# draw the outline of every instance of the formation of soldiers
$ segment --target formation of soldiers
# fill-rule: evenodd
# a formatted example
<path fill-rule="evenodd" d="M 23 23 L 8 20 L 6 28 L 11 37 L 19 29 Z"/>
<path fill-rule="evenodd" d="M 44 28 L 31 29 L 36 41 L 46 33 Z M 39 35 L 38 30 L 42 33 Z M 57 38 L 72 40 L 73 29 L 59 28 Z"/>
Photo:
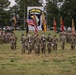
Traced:
<path fill-rule="evenodd" d="M 15 33 L 11 32 L 0 31 L 0 44 L 6 44 L 10 43 L 10 46 L 12 50 L 16 49 L 16 48 L 17 36 L 16 38 Z"/>
<path fill-rule="evenodd" d="M 61 48 L 63 51 L 65 49 L 66 43 L 66 42 L 70 44 L 70 48 L 71 50 L 75 50 L 76 40 L 76 33 L 62 32 L 60 32 L 60 39 L 58 39 L 56 35 L 53 36 L 49 33 L 47 37 L 43 32 L 40 38 L 40 36 L 35 34 L 33 35 L 30 34 L 30 33 L 26 36 L 23 34 L 22 33 L 20 41 L 22 46 L 21 52 L 22 54 L 26 52 L 27 50 L 28 52 L 29 55 L 33 50 L 36 54 L 45 53 L 47 49 L 48 53 L 51 53 L 51 50 L 57 50 L 58 48 L 58 42 L 60 42 Z M 17 38 L 15 35 L 15 33 L 11 32 L 13 33 L 9 32 L 1 32 L 0 35 L 0 44 L 7 43 L 5 44 L 10 43 L 10 47 L 12 50 L 16 50 Z"/>
<path fill-rule="evenodd" d="M 76 39 L 76 33 L 63 32 L 61 32 L 60 35 L 61 46 L 63 50 L 65 47 L 65 42 L 71 43 L 70 44 L 71 50 L 74 50 L 75 49 Z"/>
<path fill-rule="evenodd" d="M 28 34 L 28 35 L 26 38 L 24 34 L 22 34 L 21 38 L 22 50 L 22 54 L 25 53 L 25 50 L 28 50 L 28 54 L 30 54 L 34 49 L 34 51 L 36 54 L 40 54 L 40 52 L 43 53 L 47 52 L 45 51 L 48 50 L 48 53 L 51 53 L 51 50 L 57 50 L 58 48 L 57 49 L 58 45 L 58 41 L 59 41 L 61 45 L 61 49 L 64 50 L 65 48 L 65 44 L 66 42 L 70 43 L 71 49 L 72 50 L 76 49 L 75 48 L 76 40 L 76 34 L 69 33 L 65 32 L 60 32 L 60 41 L 55 34 L 53 37 L 51 34 L 48 34 L 47 38 L 43 32 L 41 36 L 41 37 L 38 35 L 34 35 Z M 69 35 L 70 35 L 70 36 L 69 37 Z"/>

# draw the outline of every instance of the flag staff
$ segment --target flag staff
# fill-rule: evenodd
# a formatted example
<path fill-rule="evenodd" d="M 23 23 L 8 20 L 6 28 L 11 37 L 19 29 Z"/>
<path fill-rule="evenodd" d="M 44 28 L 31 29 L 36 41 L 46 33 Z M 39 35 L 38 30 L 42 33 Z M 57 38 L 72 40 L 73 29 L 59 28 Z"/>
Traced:
<path fill-rule="evenodd" d="M 24 3 L 24 31 L 25 29 L 25 1 Z"/>

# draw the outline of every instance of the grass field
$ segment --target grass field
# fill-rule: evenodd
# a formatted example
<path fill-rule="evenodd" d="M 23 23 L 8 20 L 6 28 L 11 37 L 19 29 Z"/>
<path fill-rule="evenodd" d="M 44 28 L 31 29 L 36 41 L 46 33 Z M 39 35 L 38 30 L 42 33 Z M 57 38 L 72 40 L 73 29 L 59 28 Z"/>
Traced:
<path fill-rule="evenodd" d="M 33 51 L 31 55 L 30 53 L 28 56 L 27 51 L 25 54 L 21 54 L 21 49 L 20 38 L 22 33 L 26 33 L 23 31 L 17 31 L 15 32 L 18 38 L 17 45 L 17 50 L 13 50 L 13 52 L 10 48 L 10 44 L 6 44 L 0 45 L 0 75 L 76 75 L 76 50 L 70 50 L 70 44 L 67 43 L 66 46 L 65 50 L 61 50 L 60 43 L 58 43 L 58 49 L 57 51 L 53 50 L 55 51 L 52 50 L 51 54 L 49 54 L 48 55 L 47 50 L 45 54 L 36 55 Z M 52 35 L 56 34 L 52 31 L 48 31 L 47 30 L 46 35 L 49 33 L 51 33 L 51 35 Z M 57 36 L 59 39 L 58 35 L 59 37 L 59 33 L 57 33 Z M 41 35 L 41 32 L 39 32 L 39 35 Z M 33 31 L 32 32 L 33 34 Z"/>

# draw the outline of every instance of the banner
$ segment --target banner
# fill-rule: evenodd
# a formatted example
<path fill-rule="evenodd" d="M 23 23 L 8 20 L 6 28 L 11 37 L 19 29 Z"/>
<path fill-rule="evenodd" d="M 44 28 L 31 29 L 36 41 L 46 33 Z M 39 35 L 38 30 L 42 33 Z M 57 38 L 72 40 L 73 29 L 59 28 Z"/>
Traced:
<path fill-rule="evenodd" d="M 29 25 L 29 30 L 36 30 L 34 28 L 34 24 L 32 18 L 33 15 L 35 15 L 37 22 L 37 24 L 38 30 L 42 30 L 41 26 L 42 22 L 41 19 L 42 15 L 43 7 L 27 7 L 27 21 Z"/>

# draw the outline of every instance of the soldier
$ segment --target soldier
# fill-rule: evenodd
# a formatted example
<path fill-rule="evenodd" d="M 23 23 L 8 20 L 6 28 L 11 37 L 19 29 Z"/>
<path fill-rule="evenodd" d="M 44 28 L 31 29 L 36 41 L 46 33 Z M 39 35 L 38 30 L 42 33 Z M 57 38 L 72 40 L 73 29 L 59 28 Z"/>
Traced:
<path fill-rule="evenodd" d="M 74 50 L 75 49 L 76 39 L 74 34 L 73 33 L 70 40 L 71 46 L 71 50 Z"/>
<path fill-rule="evenodd" d="M 17 49 L 16 48 L 16 44 L 17 38 L 14 33 L 12 33 L 9 40 L 10 40 L 11 46 L 11 50 Z"/>
<path fill-rule="evenodd" d="M 32 37 L 29 33 L 27 38 L 28 42 L 28 54 L 30 54 L 32 50 Z"/>
<path fill-rule="evenodd" d="M 39 36 L 38 34 L 35 40 L 35 46 L 34 47 L 35 53 L 40 54 L 40 47 L 41 43 L 40 45 L 41 41 L 39 37 Z"/>
<path fill-rule="evenodd" d="M 58 40 L 56 36 L 57 35 L 53 36 L 53 50 L 57 50 L 57 44 Z"/>
<path fill-rule="evenodd" d="M 61 41 L 61 47 L 64 51 L 65 46 L 66 38 L 64 34 L 64 32 L 61 36 L 60 43 Z"/>
<path fill-rule="evenodd" d="M 47 39 L 48 43 L 47 41 L 48 53 L 52 52 L 51 51 L 52 42 L 52 38 L 51 34 L 49 34 Z"/>
<path fill-rule="evenodd" d="M 21 38 L 20 42 L 21 40 L 22 48 L 22 54 L 25 53 L 25 39 L 26 41 L 24 34 L 22 34 Z"/>
<path fill-rule="evenodd" d="M 42 33 L 41 40 L 41 49 L 42 53 L 45 53 L 46 49 L 46 37 L 44 33 Z"/>

